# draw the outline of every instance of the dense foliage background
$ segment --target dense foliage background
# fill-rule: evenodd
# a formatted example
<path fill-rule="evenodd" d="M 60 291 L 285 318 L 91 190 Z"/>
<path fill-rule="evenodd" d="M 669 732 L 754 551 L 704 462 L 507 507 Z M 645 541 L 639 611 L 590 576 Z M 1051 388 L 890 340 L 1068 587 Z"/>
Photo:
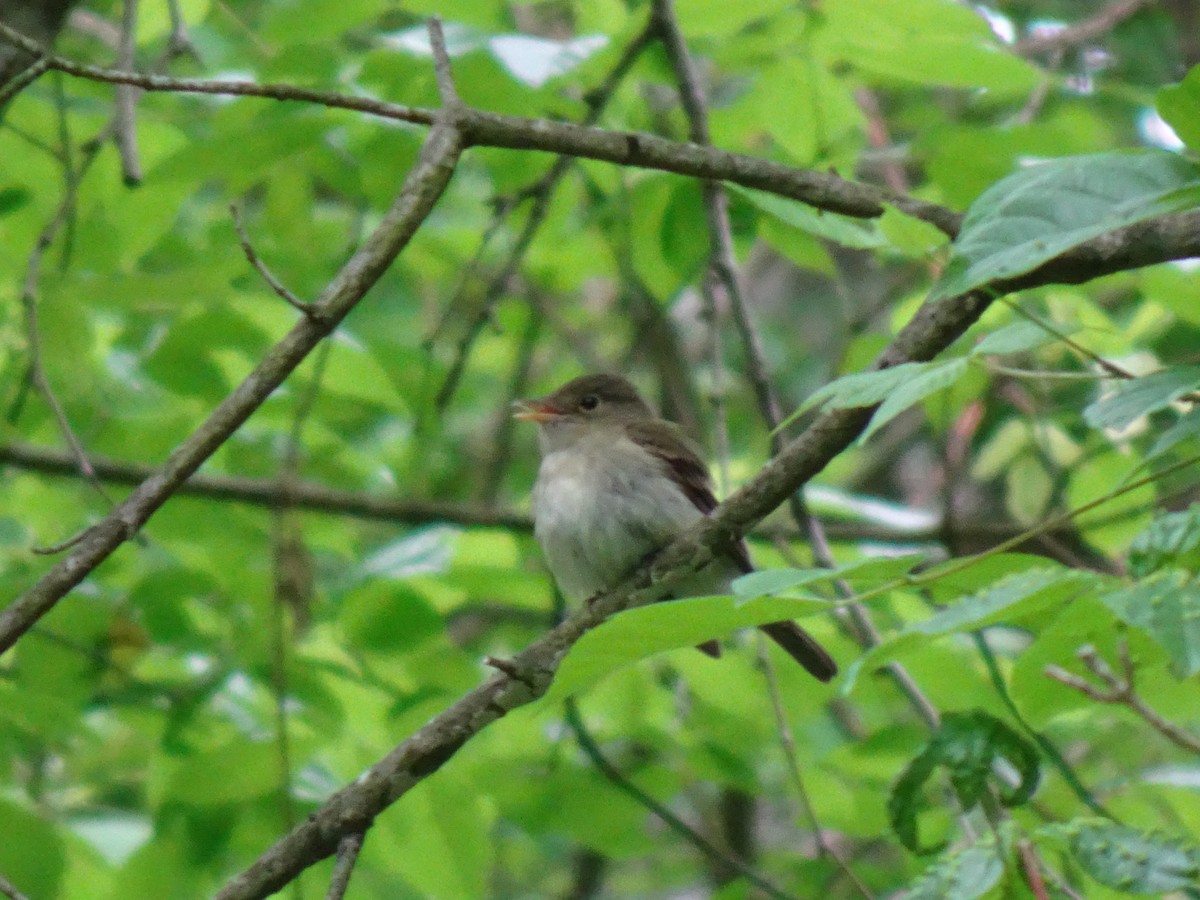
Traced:
<path fill-rule="evenodd" d="M 90 1 L 71 10 L 4 0 L 0 21 L 45 41 L 72 60 L 186 77 L 286 84 L 428 108 L 440 105 L 424 20 L 443 17 L 457 90 L 471 108 L 689 140 L 705 110 L 716 147 L 878 186 L 971 215 L 953 264 L 945 230 L 889 204 L 881 218 L 850 218 L 741 186 L 719 192 L 681 174 L 539 152 L 540 142 L 468 149 L 429 219 L 364 300 L 148 524 L 0 657 L 0 882 L 32 899 L 209 896 L 366 768 L 483 680 L 559 616 L 525 513 L 537 462 L 534 435 L 511 423 L 508 404 L 589 370 L 624 371 L 709 448 L 724 493 L 751 479 L 772 453 L 769 392 L 786 415 L 838 376 L 862 372 L 929 296 L 984 287 L 1004 296 L 936 361 L 837 382 L 809 405 L 846 409 L 886 402 L 869 437 L 835 458 L 806 492 L 830 539 L 815 558 L 787 505 L 756 530 L 752 550 L 762 569 L 730 597 L 638 609 L 588 633 L 569 654 L 549 695 L 480 732 L 372 823 L 352 875 L 348 897 L 886 897 L 1195 896 L 1200 879 L 1200 520 L 1194 465 L 1200 431 L 1200 282 L 1191 263 L 1133 264 L 1190 255 L 1167 245 L 1110 269 L 1084 259 L 1067 281 L 1012 294 L 995 286 L 1090 238 L 1197 206 L 1200 87 L 1200 24 L 1189 0 L 1092 4 L 1039 0 L 973 7 L 944 0 L 678 1 L 673 20 L 667 3 L 319 0 Z M 100 80 L 34 72 L 0 101 L 0 583 L 8 605 L 59 561 L 36 553 L 96 523 L 195 430 L 305 312 L 289 306 L 248 262 L 237 234 L 300 302 L 314 299 L 381 219 L 417 158 L 427 127 L 315 102 L 120 88 Z M 804 617 L 844 667 L 834 684 L 821 686 L 743 632 L 716 663 L 689 646 L 771 609 Z M 291 881 L 290 896 L 323 896 L 332 874 L 326 860 Z M 676 23 L 705 105 L 684 103 Z M 737 269 L 733 281 L 719 263 L 723 222 Z M 805 411 L 781 434 L 798 435 L 814 415 Z"/>

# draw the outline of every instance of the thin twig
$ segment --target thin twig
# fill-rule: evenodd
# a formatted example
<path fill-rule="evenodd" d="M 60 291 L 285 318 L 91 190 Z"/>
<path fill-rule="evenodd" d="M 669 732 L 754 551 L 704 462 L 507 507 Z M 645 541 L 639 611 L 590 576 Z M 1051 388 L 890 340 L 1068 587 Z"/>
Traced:
<path fill-rule="evenodd" d="M 1100 703 L 1122 705 L 1132 710 L 1151 727 L 1177 746 L 1192 753 L 1200 754 L 1200 736 L 1194 735 L 1164 718 L 1152 709 L 1136 691 L 1135 668 L 1125 641 L 1121 639 L 1117 651 L 1122 673 L 1116 673 L 1090 644 L 1079 649 L 1077 655 L 1091 673 L 1104 686 L 1098 686 L 1083 678 L 1054 665 L 1047 666 L 1043 674 L 1075 690 Z"/>
<path fill-rule="evenodd" d="M 141 91 L 130 85 L 118 85 L 115 92 L 114 138 L 120 157 L 124 183 L 129 186 L 139 185 L 143 178 L 137 144 L 136 117 L 136 103 Z M 133 71 L 136 45 L 136 31 L 139 0 L 123 0 L 122 20 L 116 67 L 125 71 Z"/>
<path fill-rule="evenodd" d="M 412 238 L 448 184 L 464 146 L 463 134 L 447 123 L 439 122 L 432 130 L 401 191 L 371 235 L 331 281 L 316 304 L 318 315 L 301 319 L 267 354 L 236 390 L 172 454 L 154 476 L 141 484 L 120 506 L 89 531 L 85 539 L 26 592 L 0 612 L 0 654 L 8 649 L 67 593 L 139 529 L 197 468 L 240 426 L 353 308 Z"/>
<path fill-rule="evenodd" d="M 1096 814 L 1111 820 L 1116 819 L 1083 783 L 1057 747 L 1041 732 L 1033 728 L 1014 701 L 1003 678 L 994 654 L 989 645 L 983 632 L 977 630 L 971 634 L 988 671 L 991 682 L 1005 706 L 1018 724 L 1038 745 L 1080 801 Z"/>
<path fill-rule="evenodd" d="M 1156 0 L 1116 0 L 1089 18 L 1069 27 L 1042 35 L 1033 35 L 1022 39 L 1014 44 L 1012 49 L 1018 54 L 1025 56 L 1058 51 L 1092 41 L 1112 30 L 1123 21 L 1131 17 L 1144 7 L 1152 4 Z"/>
<path fill-rule="evenodd" d="M 277 296 L 305 315 L 312 315 L 313 309 L 311 304 L 301 300 L 280 281 L 276 277 L 255 252 L 242 222 L 240 210 L 236 204 L 230 204 L 229 208 L 240 245 L 247 260 Z"/>
<path fill-rule="evenodd" d="M 69 216 L 75 204 L 78 183 L 83 172 L 95 157 L 93 153 L 85 159 L 78 172 L 68 172 L 63 198 L 54 215 L 40 233 L 29 256 L 22 285 L 21 300 L 24 312 L 29 358 L 29 382 L 45 400 L 74 459 L 78 471 L 111 508 L 115 506 L 115 502 L 100 482 L 84 448 L 48 379 L 42 357 L 37 298 L 40 273 L 45 254 Z M 41 553 L 56 553 L 70 546 L 69 542 L 54 547 L 42 548 Z"/>
<path fill-rule="evenodd" d="M 745 354 L 748 378 L 753 388 L 760 415 L 771 433 L 772 454 L 777 455 L 783 449 L 784 437 L 778 426 L 781 420 L 780 405 L 771 383 L 761 338 L 750 317 L 744 293 L 739 282 L 726 194 L 716 182 L 706 182 L 704 198 L 712 245 L 713 265 L 728 297 Z M 681 100 L 689 118 L 690 138 L 699 145 L 708 143 L 707 113 L 702 91 L 670 0 L 654 0 L 655 17 L 680 87 Z M 797 490 L 789 498 L 789 506 L 798 527 L 807 533 L 816 560 L 822 567 L 837 568 L 820 522 L 808 512 L 801 493 Z M 886 667 L 887 672 L 930 728 L 936 728 L 940 718 L 935 707 L 901 664 L 893 662 Z M 851 603 L 847 611 L 854 624 L 861 644 L 867 648 L 879 643 L 879 635 L 865 608 Z M 843 597 L 852 597 L 854 591 L 840 580 L 835 586 Z"/>
<path fill-rule="evenodd" d="M 759 630 L 756 634 L 757 653 L 760 666 L 764 674 L 781 744 L 788 770 L 809 826 L 821 854 L 829 857 L 850 881 L 859 894 L 868 900 L 873 900 L 874 894 L 853 870 L 848 861 L 828 838 L 818 818 L 801 771 L 795 739 L 786 715 L 773 664 L 768 653 L 763 633 Z"/>
<path fill-rule="evenodd" d="M 781 890 L 741 860 L 723 851 L 673 813 L 664 805 L 637 786 L 612 763 L 607 759 L 585 726 L 574 699 L 567 699 L 565 717 L 568 725 L 584 752 L 604 777 L 629 796 L 648 809 L 670 828 L 694 846 L 709 859 L 737 873 L 771 897 L 781 900 L 797 900 L 793 896 Z"/>
<path fill-rule="evenodd" d="M 345 836 L 339 843 L 334 869 L 326 896 L 326 900 L 343 900 L 365 836 L 361 831 Z"/>
<path fill-rule="evenodd" d="M 434 409 L 440 414 L 449 406 L 460 382 L 472 349 L 486 325 L 492 320 L 496 306 L 509 287 L 537 233 L 548 215 L 555 190 L 575 161 L 573 154 L 560 154 L 545 174 L 521 191 L 516 200 L 499 203 L 496 215 L 481 241 L 472 263 L 472 269 L 482 260 L 484 249 L 501 221 L 522 201 L 529 200 L 531 205 L 521 229 L 502 264 L 483 290 L 481 298 L 456 346 L 452 360 L 434 401 Z M 581 121 L 582 128 L 596 124 L 619 85 L 650 41 L 653 26 L 649 23 L 630 43 L 607 76 L 599 86 L 588 93 L 588 111 Z M 456 294 L 448 305 L 448 312 L 459 307 L 459 298 L 465 291 L 468 279 L 465 275 Z"/>
<path fill-rule="evenodd" d="M 27 896 L 16 888 L 13 884 L 0 874 L 0 892 L 9 900 L 30 900 Z"/>
<path fill-rule="evenodd" d="M 50 62 L 44 57 L 35 60 L 24 70 L 5 84 L 0 91 L 0 111 L 14 97 L 50 69 Z"/>

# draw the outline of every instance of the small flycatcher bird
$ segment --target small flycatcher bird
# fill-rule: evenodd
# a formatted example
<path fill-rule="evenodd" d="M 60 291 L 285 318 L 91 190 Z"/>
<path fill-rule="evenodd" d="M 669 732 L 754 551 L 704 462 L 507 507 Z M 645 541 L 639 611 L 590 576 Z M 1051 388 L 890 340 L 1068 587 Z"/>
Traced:
<path fill-rule="evenodd" d="M 553 576 L 567 599 L 579 602 L 616 585 L 650 554 L 664 547 L 680 532 L 717 506 L 708 469 L 680 427 L 656 416 L 627 379 L 610 373 L 577 377 L 546 397 L 517 402 L 515 418 L 538 423 L 542 460 L 533 493 L 535 532 Z M 835 661 L 813 637 L 792 621 L 779 621 L 759 627 L 817 679 L 828 682 L 838 671 Z M 685 597 L 728 592 L 732 579 L 753 569 L 746 546 L 740 539 L 723 557 L 682 584 L 678 590 Z M 711 655 L 720 655 L 715 640 L 699 647 Z"/>

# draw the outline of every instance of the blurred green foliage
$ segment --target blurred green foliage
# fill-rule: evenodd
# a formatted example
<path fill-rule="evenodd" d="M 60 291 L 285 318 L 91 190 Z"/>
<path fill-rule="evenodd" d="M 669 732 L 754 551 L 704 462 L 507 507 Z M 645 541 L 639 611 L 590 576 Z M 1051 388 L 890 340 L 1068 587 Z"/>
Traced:
<path fill-rule="evenodd" d="M 983 12 L 949 0 L 678 1 L 679 23 L 698 62 L 711 104 L 713 142 L 733 151 L 882 184 L 963 212 L 977 200 L 951 268 L 945 237 L 894 208 L 876 222 L 854 221 L 756 191 L 730 190 L 734 242 L 774 383 L 789 408 L 889 401 L 869 435 L 821 475 L 811 504 L 833 521 L 838 574 L 868 598 L 882 644 L 865 653 L 829 613 L 838 596 L 800 541 L 756 541 L 763 573 L 737 596 L 647 608 L 597 628 L 573 651 L 553 698 L 506 717 L 384 814 L 367 836 L 349 896 L 497 898 L 570 894 L 588 859 L 603 873 L 600 897 L 712 892 L 727 876 L 592 767 L 562 723 L 561 694 L 580 691 L 580 709 L 606 755 L 644 789 L 705 833 L 743 828 L 755 866 L 794 896 L 860 896 L 811 833 L 754 649 L 745 635 L 716 663 L 688 649 L 701 638 L 782 614 L 803 616 L 847 674 L 830 688 L 779 662 L 778 689 L 814 814 L 861 880 L 879 895 L 910 886 L 912 897 L 1032 897 L 1017 848 L 1031 840 L 1054 877 L 1073 883 L 1079 896 L 1182 891 L 1194 875 L 1200 837 L 1200 761 L 1121 705 L 1104 705 L 1044 674 L 1048 665 L 1095 680 L 1076 652 L 1085 644 L 1116 668 L 1123 647 L 1136 667 L 1138 695 L 1159 715 L 1199 736 L 1200 605 L 1195 579 L 1195 469 L 1113 492 L 1199 452 L 1200 281 L 1189 263 L 1034 290 L 997 304 L 941 360 L 872 376 L 856 375 L 943 277 L 959 291 L 1002 273 L 1025 272 L 1074 242 L 1195 200 L 1199 78 L 1182 4 L 1155 4 L 1082 43 L 1023 55 L 1010 39 L 1076 20 L 1092 5 L 1031 0 Z M 206 897 L 341 786 L 486 676 L 485 654 L 506 657 L 543 632 L 554 620 L 554 595 L 531 536 L 524 530 L 272 509 L 216 498 L 176 497 L 0 661 L 0 872 L 31 898 Z M 696 290 L 710 245 L 694 181 L 577 160 L 550 195 L 523 264 L 488 306 L 488 289 L 534 208 L 523 194 L 552 164 L 547 154 L 476 148 L 413 243 L 321 349 L 209 461 L 204 474 L 291 478 L 373 496 L 522 510 L 537 466 L 533 434 L 511 429 L 507 405 L 596 366 L 625 371 L 713 449 L 727 445 L 728 487 L 745 481 L 766 461 L 766 434 L 727 309 L 713 323 Z M 378 220 L 415 159 L 424 131 L 412 126 L 292 101 L 145 93 L 137 104 L 143 185 L 124 187 L 116 148 L 102 143 L 36 276 L 40 353 L 47 380 L 87 452 L 132 463 L 160 463 L 241 380 L 299 314 L 276 297 L 243 258 L 228 207 L 239 208 L 257 255 L 301 299 L 314 297 Z M 194 54 L 170 62 L 172 75 L 286 82 L 430 107 L 438 103 L 422 20 L 434 12 L 446 22 L 458 87 L 468 104 L 525 116 L 573 120 L 647 20 L 648 4 L 621 0 L 181 0 Z M 23 91 L 0 126 L 0 443 L 66 447 L 51 407 L 28 383 L 31 348 L 19 298 L 32 249 L 112 115 L 112 86 L 48 75 Z M 66 539 L 108 511 L 85 479 L 7 465 L 0 476 L 0 583 L 13 599 L 48 567 L 31 549 Z M 881 667 L 899 661 L 949 723 L 988 725 L 928 743 L 952 773 L 970 743 L 971 809 L 960 808 L 933 767 L 892 802 L 939 859 L 914 856 L 890 830 L 888 796 L 931 738 Z M 673 74 L 652 41 L 613 91 L 598 124 L 685 139 Z M 994 760 L 1059 747 L 1071 769 L 1041 758 L 1010 814 L 987 801 Z M 965 567 L 956 564 L 1022 530 L 1107 497 L 1077 522 Z M 167 5 L 142 3 L 137 30 L 138 64 L 149 65 L 168 45 Z M 101 28 L 68 27 L 59 50 L 77 59 L 107 62 Z M 1123 824 L 1076 822 L 1090 812 L 1069 772 Z M 300 879 L 304 896 L 322 896 L 330 864 Z M 723 813 L 736 792 L 755 810 L 741 825 Z M 121 3 L 95 0 L 87 10 L 119 24 Z M 1118 381 L 1080 348 L 1141 377 Z M 737 880 L 712 895 L 754 896 Z"/>

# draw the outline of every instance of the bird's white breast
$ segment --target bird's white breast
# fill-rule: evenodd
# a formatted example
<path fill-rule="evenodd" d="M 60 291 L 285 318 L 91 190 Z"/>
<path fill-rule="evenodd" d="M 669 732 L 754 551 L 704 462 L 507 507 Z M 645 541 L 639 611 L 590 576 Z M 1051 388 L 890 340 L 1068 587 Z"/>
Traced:
<path fill-rule="evenodd" d="M 666 544 L 679 531 L 703 515 L 669 477 L 661 461 L 625 437 L 618 440 L 582 440 L 564 449 L 553 450 L 543 457 L 534 492 L 535 531 L 550 568 L 563 593 L 571 600 L 582 600 L 618 583 L 648 554 Z"/>

